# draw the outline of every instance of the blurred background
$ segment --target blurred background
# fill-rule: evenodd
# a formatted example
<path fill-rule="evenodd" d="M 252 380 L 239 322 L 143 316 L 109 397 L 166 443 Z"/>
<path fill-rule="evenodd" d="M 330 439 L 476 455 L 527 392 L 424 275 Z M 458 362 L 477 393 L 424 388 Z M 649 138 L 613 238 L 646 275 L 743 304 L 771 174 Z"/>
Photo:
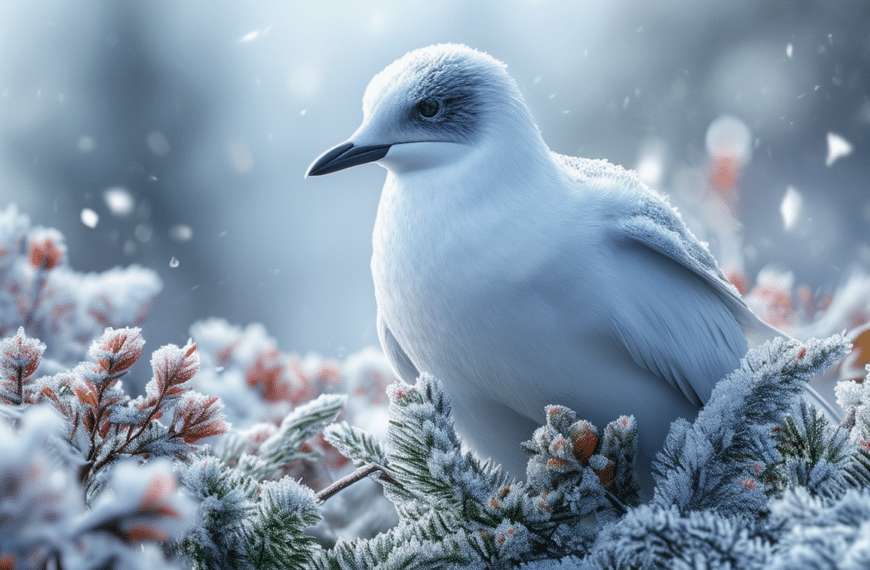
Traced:
<path fill-rule="evenodd" d="M 262 322 L 284 350 L 338 357 L 376 343 L 374 298 L 369 269 L 371 231 L 385 171 L 374 165 L 304 181 L 305 169 L 322 151 L 345 140 L 361 122 L 361 97 L 371 76 L 409 50 L 438 42 L 464 42 L 506 62 L 550 147 L 560 153 L 602 158 L 638 170 L 644 181 L 670 195 L 698 236 L 708 241 L 722 264 L 752 281 L 762 268 L 775 263 L 817 293 L 834 290 L 856 266 L 870 267 L 870 5 L 866 0 L 782 1 L 443 1 L 412 3 L 398 0 L 322 2 L 178 0 L 6 0 L 0 4 L 0 207 L 13 202 L 37 224 L 58 228 L 66 236 L 72 268 L 95 272 L 133 263 L 156 269 L 165 283 L 144 332 L 150 351 L 167 342 L 184 343 L 194 321 L 214 314 L 239 324 Z"/>

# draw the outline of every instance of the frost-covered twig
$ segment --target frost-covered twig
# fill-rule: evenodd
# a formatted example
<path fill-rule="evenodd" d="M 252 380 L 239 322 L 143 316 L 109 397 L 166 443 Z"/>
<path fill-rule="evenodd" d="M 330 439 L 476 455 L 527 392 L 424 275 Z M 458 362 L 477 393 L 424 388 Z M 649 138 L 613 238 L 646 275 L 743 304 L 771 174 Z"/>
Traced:
<path fill-rule="evenodd" d="M 368 464 L 343 477 L 316 494 L 317 499 L 322 502 L 327 500 L 335 494 L 351 485 L 372 475 L 375 475 L 375 479 L 382 481 L 399 488 L 403 488 L 402 484 L 393 477 L 385 467 L 375 464 Z"/>
<path fill-rule="evenodd" d="M 714 508 L 723 513 L 758 513 L 766 507 L 764 488 L 755 478 L 765 464 L 779 460 L 771 432 L 793 408 L 813 373 L 824 368 L 848 352 L 849 344 L 840 334 L 825 340 L 811 340 L 804 344 L 777 338 L 751 351 L 742 359 L 740 368 L 718 384 L 693 425 L 683 419 L 677 420 L 672 426 L 662 452 L 658 455 L 655 466 L 658 471 L 654 502 L 663 506 L 675 505 L 681 512 Z"/>

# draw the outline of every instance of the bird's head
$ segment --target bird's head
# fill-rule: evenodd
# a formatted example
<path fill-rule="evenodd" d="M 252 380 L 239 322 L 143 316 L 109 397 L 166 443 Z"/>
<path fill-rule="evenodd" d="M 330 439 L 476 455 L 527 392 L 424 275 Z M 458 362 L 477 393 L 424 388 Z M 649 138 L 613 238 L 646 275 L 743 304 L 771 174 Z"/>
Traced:
<path fill-rule="evenodd" d="M 436 167 L 451 163 L 486 141 L 512 138 L 510 128 L 532 131 L 517 140 L 527 139 L 529 134 L 540 141 L 539 135 L 513 79 L 507 74 L 504 64 L 484 53 L 462 45 L 442 44 L 412 51 L 390 65 L 372 79 L 363 98 L 363 123 L 348 141 L 325 152 L 309 168 L 306 176 L 327 174 L 364 163 L 375 162 L 396 173 Z M 496 136 L 501 130 L 506 136 Z"/>

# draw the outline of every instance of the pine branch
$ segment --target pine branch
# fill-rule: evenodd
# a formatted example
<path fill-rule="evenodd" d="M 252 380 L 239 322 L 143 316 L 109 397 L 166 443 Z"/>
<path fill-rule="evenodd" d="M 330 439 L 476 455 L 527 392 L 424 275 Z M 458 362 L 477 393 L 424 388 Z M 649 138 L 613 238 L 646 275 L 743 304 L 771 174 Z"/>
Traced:
<path fill-rule="evenodd" d="M 385 467 L 375 464 L 368 464 L 359 468 L 352 473 L 343 477 L 328 487 L 322 490 L 316 494 L 317 499 L 322 502 L 325 501 L 335 494 L 353 484 L 371 475 L 375 475 L 374 479 L 401 489 L 403 485 L 393 477 Z"/>
<path fill-rule="evenodd" d="M 766 504 L 763 487 L 755 482 L 757 458 L 776 454 L 770 432 L 794 406 L 811 376 L 848 352 L 849 344 L 840 334 L 825 340 L 810 340 L 804 345 L 778 338 L 750 351 L 741 361 L 741 367 L 718 384 L 693 425 L 682 419 L 673 423 L 663 451 L 658 454 L 655 467 L 658 472 L 654 503 L 662 506 L 675 505 L 682 512 L 714 508 L 724 514 L 757 513 L 764 509 Z"/>
<path fill-rule="evenodd" d="M 257 480 L 263 480 L 279 472 L 287 463 L 303 458 L 318 458 L 318 454 L 314 452 L 307 452 L 302 449 L 304 443 L 322 429 L 328 423 L 334 420 L 347 401 L 345 396 L 323 394 L 316 399 L 298 407 L 283 420 L 278 430 L 260 445 L 256 456 L 244 455 L 239 459 L 239 468 Z"/>
<path fill-rule="evenodd" d="M 326 426 L 323 431 L 326 441 L 338 449 L 341 454 L 359 464 L 370 463 L 384 465 L 388 462 L 387 455 L 378 440 L 359 428 L 349 426 L 346 421 Z"/>

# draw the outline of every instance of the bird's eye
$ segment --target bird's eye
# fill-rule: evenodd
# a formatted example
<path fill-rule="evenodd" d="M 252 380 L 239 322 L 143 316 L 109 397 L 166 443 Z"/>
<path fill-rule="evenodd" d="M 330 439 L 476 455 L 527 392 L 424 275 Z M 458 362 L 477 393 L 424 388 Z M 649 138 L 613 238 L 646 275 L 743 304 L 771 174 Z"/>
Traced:
<path fill-rule="evenodd" d="M 434 116 L 438 113 L 440 106 L 438 101 L 432 97 L 426 97 L 417 102 L 417 109 L 422 116 L 425 117 L 430 118 Z"/>

